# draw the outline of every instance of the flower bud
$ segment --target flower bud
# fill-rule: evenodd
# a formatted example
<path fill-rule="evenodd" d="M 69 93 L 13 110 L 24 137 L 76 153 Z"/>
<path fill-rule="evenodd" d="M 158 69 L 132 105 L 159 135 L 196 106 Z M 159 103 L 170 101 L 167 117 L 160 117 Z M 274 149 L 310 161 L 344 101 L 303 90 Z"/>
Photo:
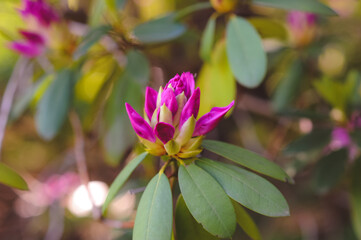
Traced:
<path fill-rule="evenodd" d="M 225 13 L 233 11 L 236 7 L 238 0 L 212 0 L 210 1 L 213 7 L 217 12 L 221 13 Z"/>
<path fill-rule="evenodd" d="M 197 121 L 196 119 L 198 114 L 200 101 L 200 89 L 195 87 L 193 75 L 189 73 L 184 73 L 180 76 L 176 75 L 164 88 L 160 88 L 158 94 L 152 88 L 147 88 L 146 93 L 144 111 L 144 119 L 126 102 L 126 107 L 131 123 L 141 142 L 149 153 L 158 156 L 168 155 L 177 159 L 181 158 L 185 159 L 195 157 L 202 151 L 201 144 L 204 135 L 216 127 L 221 118 L 232 108 L 234 101 L 225 107 L 218 107 L 214 108 L 208 113 L 203 116 Z"/>

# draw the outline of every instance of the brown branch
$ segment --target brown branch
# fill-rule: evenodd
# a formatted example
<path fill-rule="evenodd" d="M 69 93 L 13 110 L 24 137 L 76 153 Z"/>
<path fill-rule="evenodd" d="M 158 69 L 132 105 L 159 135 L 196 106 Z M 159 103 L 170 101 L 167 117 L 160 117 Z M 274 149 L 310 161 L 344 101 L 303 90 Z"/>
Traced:
<path fill-rule="evenodd" d="M 9 80 L 4 93 L 1 104 L 0 109 L 0 153 L 1 151 L 2 145 L 9 116 L 12 106 L 16 90 L 17 90 L 19 82 L 24 76 L 26 71 L 27 63 L 28 63 L 26 59 L 22 58 L 20 58 L 16 64 L 13 71 L 12 75 Z"/>
<path fill-rule="evenodd" d="M 81 122 L 77 114 L 73 111 L 71 111 L 69 116 L 72 127 L 74 132 L 75 138 L 75 144 L 74 149 L 75 159 L 80 179 L 82 183 L 85 187 L 87 191 L 88 196 L 91 202 L 93 211 L 93 218 L 96 219 L 100 219 L 101 213 L 100 209 L 95 205 L 95 202 L 93 197 L 89 188 L 89 178 L 87 166 L 86 162 L 85 149 L 85 144 L 83 132 Z"/>

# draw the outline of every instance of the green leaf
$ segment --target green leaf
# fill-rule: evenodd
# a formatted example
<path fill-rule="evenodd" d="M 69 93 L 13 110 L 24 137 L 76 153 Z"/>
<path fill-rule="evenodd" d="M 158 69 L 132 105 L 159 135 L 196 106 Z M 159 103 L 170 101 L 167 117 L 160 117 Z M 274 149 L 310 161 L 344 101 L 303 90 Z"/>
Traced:
<path fill-rule="evenodd" d="M 351 199 L 351 217 L 354 230 L 354 231 L 359 239 L 361 239 L 361 203 L 360 205 L 361 199 L 361 173 L 360 175 L 361 169 L 361 158 L 358 158 L 355 162 L 352 167 L 352 181 L 350 194 L 351 196 L 350 201 Z"/>
<path fill-rule="evenodd" d="M 0 183 L 4 184 L 8 186 L 22 190 L 28 190 L 28 186 L 24 179 L 17 173 L 12 169 L 6 165 L 2 163 L 0 163 Z"/>
<path fill-rule="evenodd" d="M 142 196 L 138 207 L 134 226 L 133 235 L 133 240 L 170 240 L 171 238 L 173 221 L 172 206 L 172 195 L 168 179 L 164 174 L 157 174 L 149 183 L 146 188 Z"/>
<path fill-rule="evenodd" d="M 317 192 L 322 194 L 327 192 L 334 186 L 338 183 L 341 177 L 345 170 L 348 157 L 348 153 L 347 149 L 342 149 L 333 152 L 323 157 L 317 162 L 313 175 L 313 186 Z"/>
<path fill-rule="evenodd" d="M 197 86 L 201 88 L 202 95 L 200 103 L 199 117 L 207 113 L 214 107 L 222 107 L 227 105 L 233 100 L 235 100 L 236 94 L 236 84 L 228 62 L 226 52 L 225 45 L 225 41 L 219 41 L 216 45 L 212 53 L 211 61 L 203 65 L 197 80 Z"/>
<path fill-rule="evenodd" d="M 74 52 L 73 57 L 75 60 L 78 59 L 87 53 L 90 48 L 95 44 L 105 35 L 110 31 L 112 27 L 108 25 L 101 25 L 103 26 L 99 26 L 92 29 L 86 34 L 82 41 Z"/>
<path fill-rule="evenodd" d="M 174 20 L 174 13 L 160 18 L 154 19 L 136 26 L 133 31 L 134 36 L 141 42 L 145 44 L 152 44 L 165 42 L 173 40 L 181 36 L 186 30 L 185 25 L 179 23 Z"/>
<path fill-rule="evenodd" d="M 260 156 L 255 153 L 237 146 L 222 142 L 218 141 L 210 140 L 204 140 L 202 144 L 203 147 L 208 150 L 226 158 L 236 163 L 246 167 L 252 170 L 279 180 L 292 182 L 293 180 L 276 164 Z"/>
<path fill-rule="evenodd" d="M 208 62 L 210 61 L 212 48 L 213 48 L 215 31 L 216 25 L 216 21 L 217 15 L 215 14 L 213 14 L 209 19 L 204 31 L 202 35 L 200 49 L 200 55 L 203 60 Z"/>
<path fill-rule="evenodd" d="M 131 174 L 136 168 L 144 159 L 147 155 L 147 152 L 145 152 L 132 159 L 118 175 L 114 181 L 111 185 L 106 199 L 102 207 L 102 211 L 103 215 L 106 215 L 106 212 L 108 207 L 110 203 L 118 193 L 121 188 L 123 185 L 127 180 Z"/>
<path fill-rule="evenodd" d="M 286 29 L 283 24 L 277 21 L 267 18 L 256 17 L 252 17 L 247 19 L 255 28 L 262 38 L 275 38 L 281 40 L 285 40 L 288 38 L 288 34 Z"/>
<path fill-rule="evenodd" d="M 194 13 L 194 12 L 206 9 L 211 9 L 212 7 L 213 6 L 209 3 L 211 2 L 199 2 L 184 8 L 175 13 L 175 17 L 174 18 L 175 20 L 179 20 L 189 15 L 190 14 Z"/>
<path fill-rule="evenodd" d="M 257 87 L 262 81 L 266 73 L 267 63 L 266 55 L 262 45 L 261 39 L 259 35 L 252 25 L 246 20 L 240 17 L 232 16 L 227 25 L 226 33 L 227 55 L 232 71 L 234 75 L 240 84 L 246 87 L 251 88 Z"/>
<path fill-rule="evenodd" d="M 240 203 L 247 208 L 263 215 L 274 217 L 285 216 L 289 216 L 289 208 L 287 203 L 283 196 L 278 189 L 262 177 L 236 166 L 214 161 L 209 159 L 203 158 L 196 161 L 196 164 L 213 176 L 231 198 Z"/>
<path fill-rule="evenodd" d="M 260 240 L 262 239 L 258 229 L 255 223 L 251 217 L 243 207 L 239 204 L 233 200 L 232 201 L 236 214 L 237 222 L 240 227 L 245 231 L 248 236 L 254 240 Z"/>
<path fill-rule="evenodd" d="M 292 63 L 288 69 L 288 71 L 284 78 L 279 85 L 276 90 L 272 100 L 272 104 L 274 109 L 278 112 L 283 110 L 288 107 L 298 94 L 300 90 L 300 86 L 302 82 L 303 71 L 302 62 L 299 60 L 297 60 Z"/>
<path fill-rule="evenodd" d="M 126 69 L 125 71 L 114 84 L 113 90 L 107 104 L 106 112 L 105 116 L 107 125 L 103 141 L 106 152 L 106 162 L 112 165 L 117 165 L 127 149 L 133 145 L 136 139 L 135 133 L 131 125 L 125 109 L 125 102 L 127 102 L 134 107 L 134 109 L 140 113 L 142 112 L 144 101 L 143 91 L 141 86 L 129 73 Z"/>
<path fill-rule="evenodd" d="M 271 7 L 284 9 L 287 10 L 296 10 L 310 12 L 319 14 L 324 15 L 337 15 L 337 13 L 333 10 L 327 6 L 320 2 L 316 0 L 262 0 L 252 0 L 253 4 Z"/>
<path fill-rule="evenodd" d="M 180 195 L 177 202 L 176 206 L 175 221 L 177 237 L 177 240 L 189 240 L 193 239 L 200 240 L 217 240 L 218 238 L 205 231 L 201 224 L 200 224 L 193 218 L 186 205 L 182 196 L 183 195 Z"/>
<path fill-rule="evenodd" d="M 136 50 L 132 50 L 127 53 L 127 57 L 126 74 L 129 74 L 132 78 L 140 84 L 142 85 L 146 85 L 149 79 L 150 75 L 150 65 L 148 60 L 144 55 L 142 52 Z"/>
<path fill-rule="evenodd" d="M 105 0 L 108 8 L 112 11 L 115 12 L 118 10 L 123 9 L 125 5 L 127 2 L 127 0 Z"/>
<path fill-rule="evenodd" d="M 103 23 L 102 22 L 107 5 L 106 6 L 106 1 L 102 0 L 93 0 L 91 3 L 90 11 L 89 16 L 89 25 L 95 27 L 93 26 L 98 26 Z"/>
<path fill-rule="evenodd" d="M 297 153 L 314 150 L 320 149 L 324 147 L 330 142 L 331 138 L 331 134 L 332 130 L 330 129 L 317 129 L 305 135 L 304 135 L 287 145 L 284 151 L 287 154 L 292 154 Z"/>
<path fill-rule="evenodd" d="M 74 82 L 75 81 L 74 77 L 75 73 L 71 70 L 67 69 L 58 73 L 55 78 L 42 97 L 38 106 L 35 118 L 37 130 L 41 137 L 47 140 L 52 139 L 58 132 L 67 116 L 73 94 Z"/>
<path fill-rule="evenodd" d="M 314 85 L 318 93 L 329 103 L 334 107 L 344 111 L 348 110 L 347 109 L 348 104 L 352 99 L 353 95 L 356 85 L 356 78 L 349 78 L 344 82 L 338 81 L 325 76 L 321 80 L 313 82 Z"/>
<path fill-rule="evenodd" d="M 25 111 L 28 107 L 30 103 L 33 99 L 35 94 L 42 85 L 47 79 L 48 75 L 44 75 L 37 81 L 27 88 L 24 93 L 15 100 L 9 116 L 10 121 L 13 121 L 19 118 Z"/>
<path fill-rule="evenodd" d="M 182 165 L 179 169 L 178 176 L 180 189 L 186 204 L 193 217 L 210 233 L 219 237 L 228 238 L 232 236 L 235 230 L 236 224 L 236 218 L 233 206 L 230 200 L 222 188 L 215 179 L 211 177 L 208 173 L 194 164 L 191 164 L 186 167 Z"/>

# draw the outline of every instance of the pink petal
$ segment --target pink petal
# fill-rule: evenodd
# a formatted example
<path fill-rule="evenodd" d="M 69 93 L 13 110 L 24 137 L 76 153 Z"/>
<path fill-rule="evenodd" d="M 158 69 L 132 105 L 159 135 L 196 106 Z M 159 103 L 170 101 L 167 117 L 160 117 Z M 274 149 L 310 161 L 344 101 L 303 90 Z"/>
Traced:
<path fill-rule="evenodd" d="M 181 77 L 181 81 L 183 81 L 186 86 L 185 93 L 185 94 L 187 97 L 188 98 L 192 95 L 195 89 L 195 83 L 193 74 L 192 74 L 189 72 L 184 72 L 186 73 L 182 73 Z"/>
<path fill-rule="evenodd" d="M 181 128 L 184 123 L 193 115 L 195 119 L 196 117 L 197 119 L 200 103 L 200 88 L 197 88 L 187 102 L 184 107 L 182 111 L 181 117 L 180 119 L 179 128 Z"/>
<path fill-rule="evenodd" d="M 9 47 L 14 50 L 27 57 L 32 58 L 41 55 L 44 49 L 43 47 L 33 43 L 29 42 L 12 42 Z"/>
<path fill-rule="evenodd" d="M 162 122 L 158 122 L 155 128 L 155 133 L 158 138 L 165 144 L 173 138 L 175 130 L 174 127 L 170 124 Z"/>
<path fill-rule="evenodd" d="M 131 123 L 137 135 L 142 138 L 146 139 L 152 142 L 155 142 L 156 140 L 153 130 L 147 122 L 127 103 L 125 103 L 126 109 Z"/>
<path fill-rule="evenodd" d="M 174 93 L 172 89 L 168 88 L 164 90 L 161 97 L 161 102 L 160 106 L 163 106 L 161 105 L 165 104 L 167 108 L 171 111 L 173 115 L 175 115 L 178 109 L 178 105 L 175 94 Z"/>
<path fill-rule="evenodd" d="M 23 30 L 19 30 L 19 33 L 27 40 L 32 43 L 36 44 L 43 45 L 45 44 L 45 40 L 43 36 L 37 33 L 29 31 Z"/>
<path fill-rule="evenodd" d="M 157 95 L 158 93 L 152 88 L 148 87 L 146 88 L 145 99 L 145 104 L 144 108 L 149 120 L 153 119 L 152 118 L 152 116 L 156 108 L 157 99 Z"/>
<path fill-rule="evenodd" d="M 234 104 L 233 100 L 228 106 L 224 107 L 216 107 L 212 108 L 210 112 L 204 115 L 197 121 L 193 135 L 194 136 L 198 136 L 205 135 L 216 127 L 223 116 L 231 109 Z"/>

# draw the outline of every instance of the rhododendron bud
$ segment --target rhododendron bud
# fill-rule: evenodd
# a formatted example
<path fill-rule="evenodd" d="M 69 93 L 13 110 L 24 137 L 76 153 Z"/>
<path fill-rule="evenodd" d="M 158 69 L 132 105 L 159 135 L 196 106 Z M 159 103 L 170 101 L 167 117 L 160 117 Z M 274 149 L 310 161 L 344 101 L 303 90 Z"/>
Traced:
<path fill-rule="evenodd" d="M 208 113 L 203 116 L 197 121 L 196 119 L 198 115 L 200 104 L 200 97 L 201 93 L 199 88 L 195 89 L 195 82 L 192 74 L 188 72 L 181 75 L 177 75 L 167 83 L 164 89 L 160 88 L 158 92 L 148 86 L 146 90 L 144 109 L 144 119 L 126 102 L 126 109 L 132 125 L 141 142 L 145 147 L 146 151 L 154 155 L 159 156 L 167 155 L 172 157 L 185 159 L 195 157 L 202 151 L 201 144 L 204 135 L 215 128 L 218 123 L 223 117 L 233 106 L 234 102 L 225 107 L 218 107 L 214 108 Z"/>
<path fill-rule="evenodd" d="M 58 21 L 59 18 L 55 11 L 51 8 L 51 6 L 47 4 L 44 0 L 34 0 L 36 1 L 30 0 L 24 0 L 23 3 L 24 9 L 20 10 L 20 12 L 24 18 L 31 17 L 35 18 L 38 24 L 47 27 L 54 21 Z"/>
<path fill-rule="evenodd" d="M 47 40 L 48 30 L 51 23 L 58 20 L 58 16 L 52 8 L 42 0 L 38 0 L 34 1 L 30 0 L 23 0 L 23 9 L 19 10 L 21 14 L 25 19 L 29 26 L 32 31 L 26 30 L 19 30 L 19 32 L 22 36 L 23 40 L 11 42 L 8 47 L 27 57 L 31 58 L 36 57 L 44 53 L 47 44 Z"/>
<path fill-rule="evenodd" d="M 311 13 L 296 11 L 290 11 L 287 17 L 287 22 L 288 22 L 291 39 L 292 43 L 297 47 L 300 47 L 305 46 L 311 43 L 311 42 L 314 38 L 316 34 L 316 15 Z"/>

